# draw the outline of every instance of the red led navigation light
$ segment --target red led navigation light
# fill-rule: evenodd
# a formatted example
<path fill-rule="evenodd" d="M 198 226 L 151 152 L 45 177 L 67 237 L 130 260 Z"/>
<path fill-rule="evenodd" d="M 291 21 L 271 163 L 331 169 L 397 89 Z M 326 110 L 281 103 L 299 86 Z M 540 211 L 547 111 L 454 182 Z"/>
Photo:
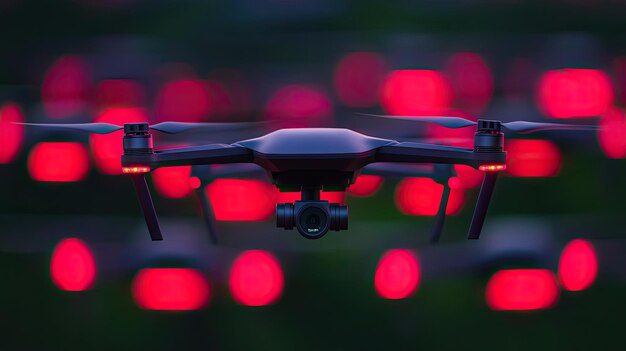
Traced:
<path fill-rule="evenodd" d="M 492 310 L 506 310 L 513 311 L 546 309 L 553 306 L 557 301 L 559 293 L 557 283 L 553 273 L 549 270 L 545 269 L 511 269 L 497 271 L 490 279 L 487 285 L 485 293 L 487 304 Z"/>
<path fill-rule="evenodd" d="M 204 307 L 208 304 L 210 293 L 209 283 L 202 273 L 192 268 L 146 268 L 139 271 L 132 281 L 132 294 L 136 304 L 141 308 L 149 310 L 180 311 L 198 310 Z"/>
<path fill-rule="evenodd" d="M 132 174 L 147 173 L 151 171 L 150 167 L 142 166 L 132 166 L 130 167 L 122 167 L 122 173 L 127 174 Z"/>
<path fill-rule="evenodd" d="M 77 238 L 67 238 L 58 243 L 53 252 L 50 264 L 50 272 L 52 281 L 60 290 L 71 291 L 82 291 L 90 289 L 94 283 L 96 275 L 96 263 L 93 254 L 87 245 L 81 240 Z"/>
<path fill-rule="evenodd" d="M 558 267 L 558 277 L 564 289 L 570 291 L 580 291 L 588 288 L 595 281 L 598 271 L 598 262 L 597 255 L 593 247 L 588 241 L 581 239 L 575 239 L 566 245 L 561 254 Z"/>
<path fill-rule="evenodd" d="M 386 299 L 403 299 L 411 296 L 417 289 L 420 279 L 420 268 L 418 259 L 413 252 L 405 249 L 394 249 L 386 252 L 379 261 L 374 278 L 375 289 L 379 296 Z"/>
<path fill-rule="evenodd" d="M 235 261 L 232 266 L 230 273 L 229 282 L 230 290 L 234 300 L 239 304 L 249 306 L 259 306 L 268 305 L 276 302 L 282 294 L 284 286 L 284 278 L 282 268 L 279 262 L 271 253 L 261 250 L 244 251 Z"/>
<path fill-rule="evenodd" d="M 502 171 L 506 169 L 506 164 L 494 164 L 492 165 L 480 165 L 479 168 L 480 171 Z"/>

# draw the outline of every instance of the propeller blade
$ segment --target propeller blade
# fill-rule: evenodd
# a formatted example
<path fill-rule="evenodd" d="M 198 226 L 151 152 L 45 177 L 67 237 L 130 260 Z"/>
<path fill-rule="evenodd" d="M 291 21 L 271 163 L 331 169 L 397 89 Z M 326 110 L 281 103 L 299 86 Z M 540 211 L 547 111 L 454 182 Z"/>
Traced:
<path fill-rule="evenodd" d="M 528 121 L 515 121 L 511 122 L 501 123 L 504 127 L 511 131 L 522 134 L 529 133 L 546 130 L 598 130 L 598 126 L 586 125 L 563 124 L 557 123 L 529 122 Z"/>
<path fill-rule="evenodd" d="M 33 123 L 15 123 L 28 126 L 32 126 L 45 128 L 55 130 L 73 130 L 98 134 L 108 134 L 123 129 L 123 126 L 116 125 L 107 123 L 90 123 L 68 124 L 55 124 Z"/>
<path fill-rule="evenodd" d="M 428 122 L 433 123 L 449 128 L 461 128 L 475 125 L 478 123 L 464 118 L 457 117 L 441 116 L 402 116 L 380 115 L 373 114 L 359 113 L 361 115 L 378 118 L 382 118 L 415 122 Z"/>
<path fill-rule="evenodd" d="M 267 122 L 239 122 L 231 123 L 227 122 L 223 123 L 199 123 L 177 122 L 163 122 L 150 126 L 150 129 L 169 134 L 175 134 L 189 131 L 208 132 L 218 132 L 230 130 L 243 129 L 257 126 L 265 124 Z"/>

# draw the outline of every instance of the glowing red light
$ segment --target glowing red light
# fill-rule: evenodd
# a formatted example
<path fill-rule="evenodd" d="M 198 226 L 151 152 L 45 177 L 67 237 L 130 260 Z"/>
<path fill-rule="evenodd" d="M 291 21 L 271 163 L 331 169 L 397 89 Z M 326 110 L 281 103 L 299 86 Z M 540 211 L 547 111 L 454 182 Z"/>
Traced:
<path fill-rule="evenodd" d="M 90 136 L 90 144 L 96 166 L 100 172 L 111 175 L 122 174 L 121 157 L 123 150 L 122 141 L 123 135 L 123 131 L 118 131 L 113 133 L 105 135 L 94 134 Z M 103 111 L 95 120 L 95 122 L 108 123 L 119 125 L 126 123 L 141 122 L 149 122 L 146 110 L 139 108 L 111 108 Z"/>
<path fill-rule="evenodd" d="M 210 293 L 209 283 L 202 273 L 192 268 L 146 268 L 139 271 L 132 281 L 132 293 L 136 304 L 143 309 L 154 310 L 177 311 L 199 310 L 208 304 Z"/>
<path fill-rule="evenodd" d="M 626 116 L 623 111 L 613 107 L 600 119 L 598 134 L 599 143 L 604 153 L 610 158 L 622 158 L 626 157 Z"/>
<path fill-rule="evenodd" d="M 30 176 L 36 181 L 49 182 L 76 182 L 85 179 L 89 170 L 89 159 L 87 149 L 83 144 L 76 142 L 40 142 L 33 147 L 29 154 L 27 163 Z"/>
<path fill-rule="evenodd" d="M 42 99 L 47 115 L 53 118 L 61 118 L 71 116 L 81 112 L 85 109 L 87 100 L 89 97 L 91 86 L 91 69 L 82 57 L 69 55 L 60 58 L 52 64 L 46 73 L 42 83 Z"/>
<path fill-rule="evenodd" d="M 276 200 L 276 192 L 274 186 L 265 182 L 254 180 L 222 179 L 217 179 L 208 185 L 205 190 L 213 207 L 216 220 L 229 221 L 262 221 L 267 219 L 274 215 Z"/>
<path fill-rule="evenodd" d="M 150 167 L 142 166 L 132 166 L 130 167 L 122 167 L 122 173 L 127 174 L 131 174 L 146 173 L 150 172 Z"/>
<path fill-rule="evenodd" d="M 404 178 L 397 186 L 395 193 L 395 199 L 396 205 L 404 214 L 416 216 L 433 216 L 437 213 L 443 191 L 443 185 L 437 183 L 433 180 L 429 178 Z M 451 189 L 447 207 L 446 208 L 446 214 L 450 215 L 459 213 L 462 207 L 464 199 L 464 194 L 462 190 L 458 189 Z"/>
<path fill-rule="evenodd" d="M 232 297 L 239 304 L 249 306 L 260 306 L 272 304 L 278 300 L 282 294 L 284 283 L 284 278 L 282 268 L 279 262 L 271 253 L 260 250 L 246 251 L 239 255 L 231 267 L 229 279 L 229 285 Z"/>
<path fill-rule="evenodd" d="M 331 203 L 335 203 L 344 204 L 345 200 L 345 192 L 320 192 L 320 200 L 328 201 Z M 301 200 L 301 192 L 278 192 L 276 189 L 277 197 L 277 203 L 287 203 L 292 202 L 292 203 L 296 201 Z"/>
<path fill-rule="evenodd" d="M 201 180 L 197 177 L 194 176 L 189 178 L 189 184 L 192 189 L 199 189 L 201 186 Z"/>
<path fill-rule="evenodd" d="M 7 103 L 0 107 L 0 164 L 6 164 L 12 162 L 16 157 L 21 147 L 24 137 L 24 126 L 14 123 L 20 123 L 24 122 L 23 114 L 19 106 L 14 103 Z"/>
<path fill-rule="evenodd" d="M 176 80 L 168 83 L 163 86 L 158 95 L 156 101 L 156 115 L 158 121 L 168 121 L 197 122 L 207 118 L 213 107 L 210 100 L 207 88 L 203 82 L 199 80 L 187 79 L 182 80 Z"/>
<path fill-rule="evenodd" d="M 97 104 L 100 108 L 123 107 L 136 107 L 144 105 L 146 98 L 146 92 L 139 82 L 131 80 L 121 80 L 105 80 L 99 83 L 96 89 L 96 96 Z"/>
<path fill-rule="evenodd" d="M 508 270 L 501 270 L 495 273 L 490 279 L 486 288 L 486 300 L 489 307 L 494 310 L 532 310 L 543 309 L 551 307 L 557 302 L 559 293 L 557 283 L 553 273 L 545 269 L 512 269 Z"/>
<path fill-rule="evenodd" d="M 347 192 L 354 196 L 362 197 L 366 197 L 374 195 L 380 188 L 383 182 L 383 178 L 379 176 L 367 175 L 359 175 L 354 183 L 348 187 Z"/>
<path fill-rule="evenodd" d="M 458 105 L 474 113 L 481 113 L 489 103 L 492 97 L 494 89 L 493 77 L 490 70 L 485 61 L 479 54 L 464 52 L 456 54 L 450 58 L 446 65 L 446 76 L 450 79 Z"/>
<path fill-rule="evenodd" d="M 152 179 L 156 189 L 160 195 L 169 198 L 183 198 L 191 194 L 193 189 L 190 182 L 191 166 L 177 166 L 173 167 L 157 168 L 152 174 Z"/>
<path fill-rule="evenodd" d="M 394 249 L 386 252 L 379 261 L 375 274 L 374 281 L 376 291 L 382 298 L 389 299 L 403 299 L 412 296 L 417 289 L 420 279 L 420 267 L 419 262 L 415 254 L 408 250 L 402 249 Z"/>
<path fill-rule="evenodd" d="M 67 291 L 82 291 L 90 289 L 94 284 L 96 276 L 96 264 L 92 253 L 88 246 L 81 240 L 77 238 L 67 238 L 58 243 L 53 252 L 50 265 L 50 272 L 52 281 L 59 289 Z"/>
<path fill-rule="evenodd" d="M 480 171 L 502 171 L 506 169 L 506 164 L 495 164 L 491 165 L 487 164 L 488 165 L 480 165 L 479 168 Z"/>
<path fill-rule="evenodd" d="M 562 159 L 561 153 L 556 144 L 547 140 L 527 140 L 509 140 L 506 145 L 507 157 L 507 173 L 513 176 L 524 177 L 549 177 L 558 175 L 561 167 Z"/>
<path fill-rule="evenodd" d="M 598 262 L 597 255 L 592 245 L 587 240 L 577 239 L 568 243 L 563 250 L 559 259 L 558 272 L 558 276 L 563 288 L 569 291 L 580 291 L 588 288 L 595 281 L 598 270 Z"/>
<path fill-rule="evenodd" d="M 452 101 L 452 93 L 450 85 L 446 79 L 440 72 L 432 70 L 397 70 L 392 72 L 388 75 L 383 83 L 381 90 L 381 102 L 383 107 L 387 113 L 395 115 L 417 115 L 440 114 L 445 110 L 449 108 Z"/>
<path fill-rule="evenodd" d="M 381 84 L 388 70 L 386 62 L 382 55 L 372 52 L 354 52 L 348 54 L 341 58 L 336 67 L 334 73 L 334 88 L 341 102 L 350 107 L 370 107 L 376 105 Z"/>
<path fill-rule="evenodd" d="M 557 118 L 565 118 L 597 116 L 603 115 L 612 104 L 614 93 L 610 80 L 605 72 L 595 69 L 579 69 L 567 68 L 567 69 L 547 71 L 540 78 L 538 90 L 538 103 L 543 113 L 550 117 Z"/>
<path fill-rule="evenodd" d="M 266 114 L 267 118 L 281 122 L 281 127 L 285 128 L 322 126 L 326 125 L 331 121 L 333 113 L 333 107 L 330 99 L 324 91 L 312 86 L 304 85 L 287 85 L 275 92 L 267 103 L 266 108 Z"/>
<path fill-rule="evenodd" d="M 483 178 L 483 174 L 482 172 L 471 167 L 466 165 L 454 165 L 454 169 L 457 174 L 457 177 L 459 181 L 459 187 L 465 189 L 469 189 L 477 187 L 481 184 Z"/>

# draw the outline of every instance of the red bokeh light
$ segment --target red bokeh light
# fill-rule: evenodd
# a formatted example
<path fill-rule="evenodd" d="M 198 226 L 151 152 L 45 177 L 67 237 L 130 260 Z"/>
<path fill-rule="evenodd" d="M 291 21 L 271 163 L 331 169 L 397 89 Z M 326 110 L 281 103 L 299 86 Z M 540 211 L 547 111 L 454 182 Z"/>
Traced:
<path fill-rule="evenodd" d="M 208 304 L 210 293 L 209 283 L 202 273 L 192 268 L 146 268 L 139 271 L 132 281 L 132 293 L 136 304 L 142 309 L 155 310 L 177 311 L 198 310 L 204 307 Z"/>
<path fill-rule="evenodd" d="M 96 103 L 99 108 L 102 109 L 114 107 L 136 107 L 143 106 L 146 101 L 146 93 L 144 88 L 139 82 L 132 80 L 127 80 L 120 79 L 116 80 L 105 80 L 99 83 L 96 88 Z"/>
<path fill-rule="evenodd" d="M 595 280 L 598 272 L 598 262 L 597 255 L 594 248 L 588 241 L 581 239 L 575 239 L 568 243 L 563 250 L 559 259 L 558 272 L 559 279 L 564 289 L 570 291 L 580 291 L 586 289 L 591 286 Z"/>
<path fill-rule="evenodd" d="M 383 182 L 383 177 L 371 175 L 358 175 L 354 183 L 347 188 L 347 193 L 348 193 L 354 196 L 362 197 L 366 197 L 374 195 L 380 188 Z"/>
<path fill-rule="evenodd" d="M 275 120 L 281 123 L 281 128 L 311 127 L 326 126 L 331 122 L 333 114 L 333 107 L 330 99 L 324 91 L 316 87 L 305 85 L 288 85 L 281 88 L 274 93 L 267 103 L 266 108 L 266 116 L 268 119 Z"/>
<path fill-rule="evenodd" d="M 603 115 L 611 105 L 613 101 L 614 94 L 610 79 L 605 72 L 595 69 L 580 69 L 566 68 L 568 69 L 546 71 L 539 80 L 538 93 L 538 105 L 545 115 L 556 118 L 590 117 Z"/>
<path fill-rule="evenodd" d="M 16 158 L 24 139 L 24 127 L 21 125 L 13 123 L 23 123 L 24 121 L 23 113 L 18 104 L 12 103 L 6 103 L 0 107 L 0 164 L 7 164 L 11 162 Z"/>
<path fill-rule="evenodd" d="M 626 116 L 622 110 L 612 107 L 602 118 L 599 123 L 600 128 L 598 131 L 599 144 L 607 157 L 616 159 L 626 157 Z"/>
<path fill-rule="evenodd" d="M 404 178 L 397 186 L 395 193 L 395 201 L 396 205 L 404 214 L 416 216 L 433 216 L 437 213 L 443 191 L 443 185 L 437 183 L 433 180 L 429 178 Z M 450 215 L 459 213 L 463 205 L 464 195 L 463 191 L 459 189 L 451 189 L 449 198 L 446 210 L 446 214 Z"/>
<path fill-rule="evenodd" d="M 507 141 L 506 147 L 507 155 L 507 173 L 513 176 L 524 177 L 549 177 L 558 175 L 561 168 L 562 158 L 561 153 L 556 144 L 547 140 L 529 140 L 518 139 Z"/>
<path fill-rule="evenodd" d="M 121 161 L 121 156 L 123 153 L 122 138 L 123 140 L 123 131 L 118 131 L 113 133 L 105 135 L 94 134 L 90 135 L 90 144 L 96 166 L 100 172 L 111 175 L 122 174 Z M 126 123 L 141 122 L 149 122 L 147 113 L 144 109 L 138 108 L 108 108 L 95 118 L 95 122 L 108 123 L 119 125 Z"/>
<path fill-rule="evenodd" d="M 84 59 L 78 56 L 68 55 L 60 58 L 53 63 L 46 73 L 43 80 L 41 89 L 44 108 L 48 116 L 52 118 L 59 118 L 68 117 L 84 111 L 87 102 L 89 98 L 92 81 L 90 67 Z"/>
<path fill-rule="evenodd" d="M 388 70 L 386 61 L 382 55 L 374 52 L 354 52 L 347 54 L 341 58 L 336 67 L 334 73 L 334 88 L 337 95 L 342 103 L 350 107 L 370 107 L 376 105 L 381 84 Z"/>
<path fill-rule="evenodd" d="M 53 251 L 50 264 L 50 272 L 52 281 L 59 289 L 67 291 L 82 291 L 90 289 L 94 284 L 96 276 L 96 263 L 93 254 L 87 245 L 81 240 L 77 238 L 67 238 L 59 242 Z"/>
<path fill-rule="evenodd" d="M 345 200 L 345 192 L 320 192 L 320 200 L 328 201 L 331 203 L 335 203 L 344 204 Z M 279 192 L 276 189 L 277 199 L 277 203 L 292 203 L 296 201 L 301 200 L 301 192 Z"/>
<path fill-rule="evenodd" d="M 386 252 L 379 261 L 375 274 L 374 281 L 376 291 L 382 298 L 389 299 L 403 299 L 413 295 L 417 288 L 420 280 L 420 267 L 418 259 L 414 253 L 405 249 L 394 249 Z"/>
<path fill-rule="evenodd" d="M 559 293 L 557 283 L 553 273 L 549 270 L 545 269 L 511 269 L 509 270 L 501 270 L 495 273 L 490 279 L 486 288 L 486 302 L 490 309 L 497 310 L 532 310 L 543 309 L 551 307 L 557 302 Z"/>
<path fill-rule="evenodd" d="M 472 167 L 465 165 L 454 165 L 454 169 L 457 174 L 458 179 L 460 188 L 464 189 L 468 189 L 475 188 L 481 185 L 484 176 L 483 172 L 480 171 Z"/>
<path fill-rule="evenodd" d="M 250 251 L 245 251 L 236 258 L 231 268 L 229 278 L 229 285 L 231 294 L 234 300 L 239 304 L 249 306 L 261 306 L 275 303 L 281 297 L 284 286 L 284 277 L 282 268 L 279 262 L 271 253 L 261 250 L 252 250 Z"/>
<path fill-rule="evenodd" d="M 36 181 L 49 182 L 77 182 L 85 179 L 89 170 L 89 158 L 87 150 L 83 144 L 76 142 L 41 142 L 34 145 L 29 154 L 27 163 L 30 176 Z"/>
<path fill-rule="evenodd" d="M 262 221 L 267 219 L 274 215 L 276 200 L 276 191 L 273 185 L 257 180 L 217 179 L 208 185 L 205 190 L 208 197 L 212 205 L 216 220 L 229 221 Z"/>
<path fill-rule="evenodd" d="M 433 70 L 395 70 L 388 75 L 383 83 L 381 91 L 381 103 L 386 112 L 393 115 L 439 115 L 450 107 L 453 96 L 450 85 L 446 78 L 440 72 Z"/>
<path fill-rule="evenodd" d="M 479 54 L 466 52 L 454 54 L 446 64 L 445 72 L 450 81 L 454 91 L 456 103 L 461 107 L 473 113 L 482 113 L 491 100 L 493 94 L 494 88 L 493 76 L 486 62 Z"/>
<path fill-rule="evenodd" d="M 166 83 L 160 90 L 156 99 L 156 117 L 159 122 L 166 121 L 197 122 L 207 118 L 213 107 L 205 83 L 199 80 L 191 79 L 181 79 Z"/>
<path fill-rule="evenodd" d="M 190 182 L 191 166 L 176 166 L 170 167 L 158 168 L 152 172 L 152 179 L 158 193 L 163 196 L 169 198 L 183 198 L 191 194 L 193 190 Z"/>

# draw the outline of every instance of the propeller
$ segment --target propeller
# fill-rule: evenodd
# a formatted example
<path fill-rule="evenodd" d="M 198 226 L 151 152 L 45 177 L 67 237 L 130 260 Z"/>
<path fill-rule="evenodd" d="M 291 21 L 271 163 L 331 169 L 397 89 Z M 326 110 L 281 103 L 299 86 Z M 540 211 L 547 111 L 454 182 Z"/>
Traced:
<path fill-rule="evenodd" d="M 505 122 L 501 123 L 502 126 L 510 131 L 522 134 L 548 130 L 598 130 L 598 126 L 586 125 L 581 125 L 554 123 L 535 122 L 525 121 L 514 121 L 510 122 Z M 398 116 L 382 115 L 359 113 L 362 115 L 370 117 L 392 119 L 413 122 L 428 122 L 437 124 L 449 128 L 460 128 L 477 125 L 478 122 L 459 117 L 435 116 Z"/>
<path fill-rule="evenodd" d="M 161 123 L 150 125 L 149 128 L 167 134 L 174 134 L 191 131 L 202 132 L 218 132 L 230 130 L 243 129 L 261 125 L 267 122 L 239 122 L 235 123 L 223 122 L 190 123 L 186 122 L 161 122 Z M 107 123 L 89 123 L 67 124 L 26 123 L 17 123 L 22 125 L 39 127 L 60 130 L 72 130 L 97 134 L 109 134 L 123 129 L 123 126 Z"/>

